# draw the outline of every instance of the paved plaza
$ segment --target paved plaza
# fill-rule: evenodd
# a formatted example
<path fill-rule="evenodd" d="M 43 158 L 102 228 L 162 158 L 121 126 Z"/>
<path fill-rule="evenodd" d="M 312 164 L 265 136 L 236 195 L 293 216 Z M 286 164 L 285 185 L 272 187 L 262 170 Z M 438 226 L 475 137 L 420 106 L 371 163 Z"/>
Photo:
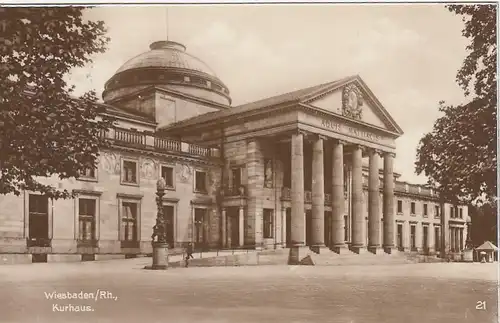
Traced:
<path fill-rule="evenodd" d="M 481 264 L 445 263 L 379 266 L 285 266 L 180 268 L 163 271 L 148 271 L 141 268 L 151 262 L 150 258 L 67 264 L 44 264 L 0 266 L 0 323 L 61 322 L 119 322 L 142 323 L 167 322 L 333 322 L 346 323 L 391 322 L 397 323 L 424 322 L 497 322 L 497 264 Z M 477 302 L 484 302 L 486 309 L 476 309 Z M 86 299 L 74 299 L 75 295 Z"/>

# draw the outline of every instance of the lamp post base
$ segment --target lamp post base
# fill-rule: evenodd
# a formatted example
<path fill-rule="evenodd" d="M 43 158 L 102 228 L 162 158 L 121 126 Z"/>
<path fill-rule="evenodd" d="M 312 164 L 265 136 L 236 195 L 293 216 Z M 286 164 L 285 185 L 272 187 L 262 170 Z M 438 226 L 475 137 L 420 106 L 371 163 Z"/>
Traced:
<path fill-rule="evenodd" d="M 153 249 L 152 260 L 153 262 L 151 266 L 146 266 L 145 269 L 156 270 L 164 270 L 168 268 L 168 244 L 166 243 L 162 243 L 154 242 L 153 245 Z"/>

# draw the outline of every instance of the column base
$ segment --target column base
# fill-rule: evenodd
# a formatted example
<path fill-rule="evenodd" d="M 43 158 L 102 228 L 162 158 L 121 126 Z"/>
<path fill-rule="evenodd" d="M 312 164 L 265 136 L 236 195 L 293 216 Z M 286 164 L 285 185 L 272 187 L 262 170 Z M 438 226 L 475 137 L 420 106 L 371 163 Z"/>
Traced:
<path fill-rule="evenodd" d="M 383 249 L 385 253 L 390 254 L 394 254 L 399 250 L 394 246 L 384 246 Z"/>
<path fill-rule="evenodd" d="M 379 246 L 369 246 L 368 249 L 368 251 L 374 254 L 379 254 L 383 253 L 383 249 Z"/>
<path fill-rule="evenodd" d="M 316 253 L 317 254 L 327 253 L 331 252 L 329 248 L 326 247 L 326 245 L 313 245 L 315 246 L 310 246 L 310 250 Z"/>
<path fill-rule="evenodd" d="M 364 246 L 351 246 L 350 249 L 353 253 L 360 254 L 366 253 L 367 251 L 366 247 Z"/>
<path fill-rule="evenodd" d="M 344 254 L 349 253 L 349 249 L 347 245 L 345 244 L 341 244 L 343 245 L 335 245 L 331 247 L 331 250 L 334 252 L 338 254 Z"/>
<path fill-rule="evenodd" d="M 309 247 L 303 245 L 301 246 L 291 246 L 289 250 L 288 265 L 302 265 L 301 261 L 310 254 L 311 251 L 310 251 Z"/>

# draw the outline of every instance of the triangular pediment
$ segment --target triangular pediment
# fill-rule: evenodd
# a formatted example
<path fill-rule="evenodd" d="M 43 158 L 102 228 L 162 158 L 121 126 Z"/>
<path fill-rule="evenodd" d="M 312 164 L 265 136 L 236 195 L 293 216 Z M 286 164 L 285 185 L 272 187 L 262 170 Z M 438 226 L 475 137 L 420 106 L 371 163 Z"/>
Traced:
<path fill-rule="evenodd" d="M 336 83 L 329 87 L 323 88 L 318 92 L 312 94 L 302 100 L 301 103 L 321 110 L 330 112 L 346 118 L 392 132 L 401 135 L 403 132 L 372 92 L 366 85 L 358 75 L 342 83 Z"/>

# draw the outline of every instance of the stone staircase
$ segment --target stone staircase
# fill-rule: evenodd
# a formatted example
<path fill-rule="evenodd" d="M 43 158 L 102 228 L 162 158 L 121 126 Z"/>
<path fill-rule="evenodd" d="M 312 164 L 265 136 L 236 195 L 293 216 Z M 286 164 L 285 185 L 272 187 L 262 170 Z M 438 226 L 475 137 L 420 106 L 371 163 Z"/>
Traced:
<path fill-rule="evenodd" d="M 382 252 L 376 254 L 366 251 L 359 254 L 346 250 L 339 254 L 324 248 L 319 254 L 312 251 L 306 247 L 301 249 L 299 260 L 301 265 L 328 266 L 349 266 L 407 264 L 426 262 L 441 262 L 442 260 L 436 257 L 420 255 L 396 251 L 392 254 L 388 254 Z M 289 264 L 290 248 L 277 249 L 258 251 L 252 250 L 235 254 L 219 255 L 202 258 L 197 258 L 189 260 L 189 267 L 239 266 L 274 265 L 285 265 Z M 185 260 L 168 262 L 170 267 L 181 267 L 185 266 Z"/>

